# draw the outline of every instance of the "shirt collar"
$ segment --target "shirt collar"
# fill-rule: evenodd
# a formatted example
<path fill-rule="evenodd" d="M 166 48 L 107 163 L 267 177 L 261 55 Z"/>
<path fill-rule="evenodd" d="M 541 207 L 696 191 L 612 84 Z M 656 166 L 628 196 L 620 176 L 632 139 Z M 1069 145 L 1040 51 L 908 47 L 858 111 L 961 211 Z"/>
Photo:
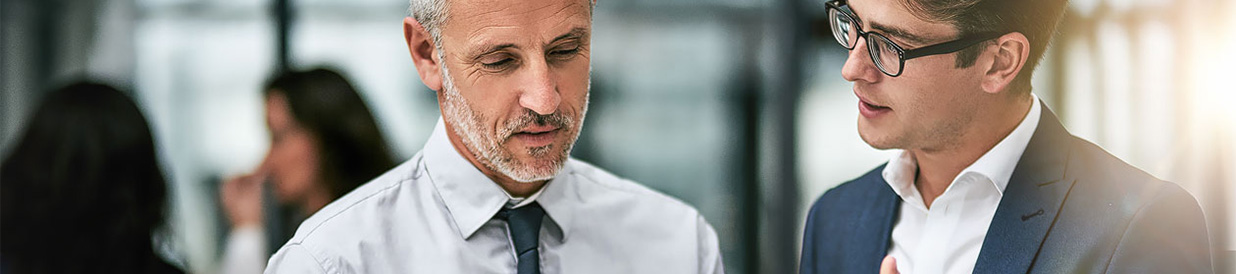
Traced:
<path fill-rule="evenodd" d="M 461 155 L 450 142 L 443 120 L 439 118 L 433 132 L 422 150 L 424 155 L 426 168 L 430 180 L 441 197 L 461 236 L 467 239 L 494 216 L 497 212 L 512 200 L 512 196 L 480 171 Z M 537 192 L 520 202 L 515 207 L 523 206 L 535 201 L 539 201 L 555 225 L 559 226 L 565 236 L 569 229 L 570 209 L 570 204 L 561 203 L 571 184 L 567 182 L 572 176 L 563 176 L 569 173 L 569 168 L 565 168 Z"/>
<path fill-rule="evenodd" d="M 1032 102 L 1030 110 L 1015 129 L 1007 136 L 984 154 L 977 160 L 957 175 L 959 177 L 968 173 L 973 173 L 986 178 L 991 182 L 997 191 L 998 195 L 1002 195 L 1015 168 L 1026 148 L 1038 124 L 1042 110 L 1037 96 L 1031 93 Z M 913 154 L 906 151 L 902 151 L 893 156 L 889 163 L 882 172 L 882 176 L 898 196 L 907 202 L 918 202 L 913 204 L 920 204 L 921 196 L 913 185 L 917 170 L 917 162 Z M 946 191 L 952 188 L 952 183 Z"/>
<path fill-rule="evenodd" d="M 580 177 L 573 168 L 574 160 L 569 158 L 563 169 L 538 192 L 529 198 L 534 199 L 540 204 L 550 218 L 552 223 L 560 229 L 561 233 L 561 238 L 564 242 L 570 234 L 571 228 L 574 226 L 572 222 L 574 213 L 584 205 L 584 200 L 582 197 L 582 191 L 579 190 L 580 182 L 575 181 Z"/>
<path fill-rule="evenodd" d="M 902 150 L 891 158 L 881 174 L 884 179 L 894 191 L 906 203 L 917 206 L 923 204 L 921 197 L 914 185 L 917 168 L 917 162 L 913 154 L 906 151 Z"/>
<path fill-rule="evenodd" d="M 519 208 L 535 202 L 537 198 L 541 195 L 548 186 L 548 183 L 540 189 L 535 192 L 527 197 L 515 197 L 504 191 L 505 194 L 507 194 L 508 201 L 505 205 L 505 207 L 510 208 Z"/>
<path fill-rule="evenodd" d="M 1026 148 L 1040 120 L 1041 110 L 1040 103 L 1036 95 L 1031 94 L 1032 101 L 1030 110 L 1015 129 L 1000 142 L 962 172 L 974 172 L 987 177 L 995 186 L 998 192 L 1002 195 L 1015 168 Z"/>

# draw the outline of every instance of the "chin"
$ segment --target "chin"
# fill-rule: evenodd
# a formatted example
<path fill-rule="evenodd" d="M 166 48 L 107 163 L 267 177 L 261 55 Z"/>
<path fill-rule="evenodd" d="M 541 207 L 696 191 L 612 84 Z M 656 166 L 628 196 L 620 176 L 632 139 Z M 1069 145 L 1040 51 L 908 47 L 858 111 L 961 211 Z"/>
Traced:
<path fill-rule="evenodd" d="M 894 149 L 898 147 L 888 133 L 877 129 L 871 128 L 865 128 L 860 121 L 860 125 L 858 129 L 859 136 L 865 143 L 874 148 L 880 150 Z"/>
<path fill-rule="evenodd" d="M 520 169 L 512 174 L 507 174 L 508 177 L 520 183 L 530 183 L 540 181 L 550 180 L 560 172 L 561 168 L 550 165 L 542 165 L 539 163 L 524 166 L 517 168 Z"/>
<path fill-rule="evenodd" d="M 560 171 L 565 164 L 566 161 L 566 157 L 559 157 L 556 155 L 544 155 L 546 156 L 533 157 L 521 162 L 526 164 L 521 168 L 529 172 L 527 173 L 541 175 L 537 177 L 549 176 L 551 177 Z"/>
<path fill-rule="evenodd" d="M 510 162 L 507 170 L 501 171 L 508 177 L 518 182 L 525 183 L 547 180 L 551 179 L 559 173 L 565 165 L 568 156 L 556 154 L 552 151 L 545 151 L 539 156 L 534 156 L 536 150 L 554 149 L 557 144 L 541 147 L 520 149 L 523 151 Z"/>

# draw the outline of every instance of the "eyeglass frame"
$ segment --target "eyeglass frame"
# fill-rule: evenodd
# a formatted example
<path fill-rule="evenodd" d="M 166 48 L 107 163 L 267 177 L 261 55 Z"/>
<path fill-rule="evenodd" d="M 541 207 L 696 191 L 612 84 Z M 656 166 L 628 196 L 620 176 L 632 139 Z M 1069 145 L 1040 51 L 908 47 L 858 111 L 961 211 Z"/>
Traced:
<path fill-rule="evenodd" d="M 842 9 L 842 5 L 849 6 L 846 0 L 835 0 L 826 2 L 826 14 L 831 14 L 835 9 L 837 13 L 850 19 L 851 24 L 855 25 L 856 36 L 853 45 L 841 45 L 848 50 L 852 50 L 857 47 L 857 39 L 861 38 L 867 41 L 872 41 L 868 36 L 875 35 L 882 39 L 887 41 L 898 55 L 898 70 L 896 74 L 888 73 L 879 60 L 876 60 L 876 55 L 871 52 L 873 48 L 868 46 L 868 56 L 881 72 L 891 77 L 896 77 L 904 73 L 905 61 L 921 57 L 952 53 L 968 48 L 982 42 L 1000 37 L 1006 33 L 998 32 L 982 32 L 946 42 L 939 43 L 908 50 L 881 33 L 864 31 L 858 16 Z M 829 17 L 830 31 L 837 31 L 837 21 Z M 837 40 L 836 33 L 833 40 Z"/>

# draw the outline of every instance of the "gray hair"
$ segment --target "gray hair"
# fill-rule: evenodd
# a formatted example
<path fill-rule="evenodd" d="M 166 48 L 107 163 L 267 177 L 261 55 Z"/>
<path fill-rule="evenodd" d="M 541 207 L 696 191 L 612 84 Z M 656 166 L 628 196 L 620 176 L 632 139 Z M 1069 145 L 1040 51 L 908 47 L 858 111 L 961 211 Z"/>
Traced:
<path fill-rule="evenodd" d="M 448 16 L 448 0 L 409 0 L 409 14 L 429 32 L 436 48 L 441 48 L 441 28 Z M 583 0 L 589 2 L 590 12 L 595 9 L 596 0 Z"/>
<path fill-rule="evenodd" d="M 447 0 L 409 0 L 409 14 L 429 32 L 436 48 L 441 48 L 441 25 L 445 22 L 448 15 L 447 10 Z"/>

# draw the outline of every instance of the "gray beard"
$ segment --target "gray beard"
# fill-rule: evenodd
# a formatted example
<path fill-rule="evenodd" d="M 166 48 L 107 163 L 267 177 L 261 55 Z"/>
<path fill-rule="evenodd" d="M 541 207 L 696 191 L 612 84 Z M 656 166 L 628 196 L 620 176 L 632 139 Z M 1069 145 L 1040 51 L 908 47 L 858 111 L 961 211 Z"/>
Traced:
<path fill-rule="evenodd" d="M 529 163 L 516 159 L 512 153 L 503 148 L 502 142 L 514 133 L 534 120 L 528 113 L 518 119 L 513 119 L 498 129 L 494 137 L 484 133 L 484 118 L 472 109 L 453 84 L 453 80 L 444 63 L 439 66 L 443 74 L 444 96 L 445 100 L 442 111 L 445 119 L 453 125 L 454 133 L 459 136 L 466 149 L 474 155 L 478 161 L 487 168 L 502 174 L 515 181 L 522 183 L 529 183 L 551 179 L 562 170 L 570 152 L 579 135 L 579 129 L 587 111 L 588 98 L 587 96 L 578 122 L 568 116 L 559 113 L 546 120 L 552 120 L 564 133 L 571 134 L 569 142 L 563 147 L 556 147 L 556 144 L 528 149 L 528 153 L 539 160 Z M 445 60 L 443 52 L 439 47 L 439 60 Z"/>

